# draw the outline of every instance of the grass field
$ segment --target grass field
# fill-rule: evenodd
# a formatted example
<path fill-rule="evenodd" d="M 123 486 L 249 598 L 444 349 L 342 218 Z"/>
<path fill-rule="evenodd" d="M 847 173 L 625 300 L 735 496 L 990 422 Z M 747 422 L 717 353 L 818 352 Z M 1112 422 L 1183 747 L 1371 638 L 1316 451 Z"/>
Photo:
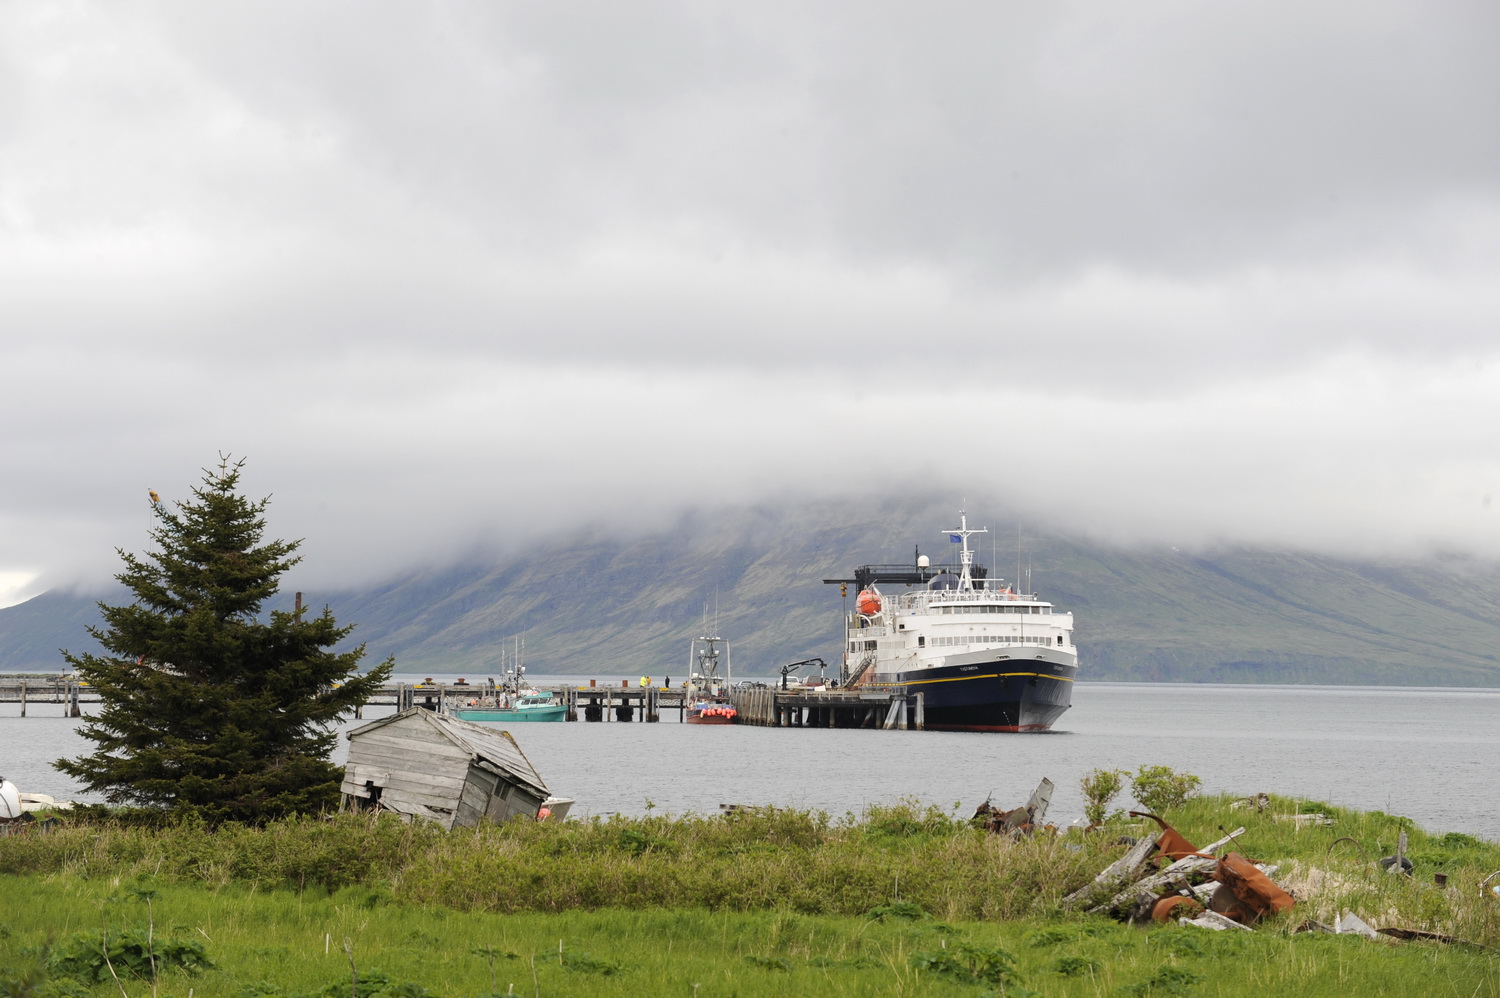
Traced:
<path fill-rule="evenodd" d="M 1460 835 L 1428 836 L 1398 818 L 1326 808 L 1333 825 L 1300 828 L 1276 817 L 1297 805 L 1275 798 L 1270 812 L 1231 811 L 1225 799 L 1194 800 L 1170 818 L 1200 844 L 1218 836 L 1217 825 L 1246 825 L 1240 851 L 1283 865 L 1276 878 L 1299 896 L 1297 908 L 1251 933 L 1168 927 L 1141 929 L 1063 911 L 1058 901 L 1120 853 L 1109 834 L 1000 840 L 934 809 L 899 805 L 837 820 L 806 812 L 493 826 L 450 833 L 365 818 L 289 821 L 262 829 L 77 825 L 49 834 L 0 837 L 0 995 L 200 998 L 356 994 L 408 998 L 501 995 L 1174 995 L 1500 995 L 1500 952 L 1463 945 L 1381 941 L 1289 931 L 1309 917 L 1330 922 L 1348 908 L 1371 922 L 1443 933 L 1493 947 L 1500 943 L 1500 898 L 1482 896 L 1477 882 L 1500 866 L 1500 846 Z M 1389 853 L 1401 828 L 1409 827 L 1414 877 L 1390 877 L 1365 861 Z M 1450 878 L 1446 890 L 1432 884 L 1436 871 Z"/>

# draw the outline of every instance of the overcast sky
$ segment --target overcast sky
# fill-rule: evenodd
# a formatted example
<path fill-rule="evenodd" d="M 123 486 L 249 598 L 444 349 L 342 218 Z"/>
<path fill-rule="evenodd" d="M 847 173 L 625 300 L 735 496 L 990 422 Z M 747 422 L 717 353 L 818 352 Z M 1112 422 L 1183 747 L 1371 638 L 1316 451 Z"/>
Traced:
<path fill-rule="evenodd" d="M 1410 554 L 1436 548 L 1500 557 L 1500 30 L 1500 7 L 1489 0 L 1318 2 L 621 3 L 151 2 L 0 4 L 0 603 L 117 571 L 116 547 L 145 548 L 148 488 L 180 500 L 222 450 L 246 458 L 245 491 L 272 497 L 270 535 L 305 538 L 306 571 L 325 584 L 367 580 L 471 545 L 556 537 L 575 521 L 638 530 L 694 504 L 951 489 L 977 516 L 1002 503 L 1079 535 L 1186 545 L 1269 542 L 1346 553 Z"/>

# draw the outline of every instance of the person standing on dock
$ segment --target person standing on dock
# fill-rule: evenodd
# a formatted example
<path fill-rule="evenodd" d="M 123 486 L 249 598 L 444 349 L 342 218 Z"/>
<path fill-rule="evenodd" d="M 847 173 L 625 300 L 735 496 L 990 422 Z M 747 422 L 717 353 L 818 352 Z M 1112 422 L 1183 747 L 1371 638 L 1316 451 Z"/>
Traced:
<path fill-rule="evenodd" d="M 643 676 L 640 680 L 640 687 L 643 689 L 649 688 L 650 684 L 650 676 Z"/>

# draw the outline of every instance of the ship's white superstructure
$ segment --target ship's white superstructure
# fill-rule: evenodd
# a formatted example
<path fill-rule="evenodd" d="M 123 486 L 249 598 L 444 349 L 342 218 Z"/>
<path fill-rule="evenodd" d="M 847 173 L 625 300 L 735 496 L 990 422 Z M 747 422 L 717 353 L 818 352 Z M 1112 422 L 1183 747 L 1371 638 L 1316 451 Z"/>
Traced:
<path fill-rule="evenodd" d="M 1018 592 L 1001 580 L 990 580 L 974 563 L 969 538 L 986 530 L 968 528 L 966 513 L 961 512 L 959 528 L 944 532 L 961 547 L 957 570 L 932 567 L 920 556 L 914 566 L 863 566 L 852 580 L 860 586 L 853 611 L 846 618 L 845 681 L 858 685 L 905 687 L 925 694 L 929 726 L 987 730 L 1043 730 L 1070 705 L 1071 688 L 1078 666 L 1071 613 L 1058 611 L 1051 602 Z"/>

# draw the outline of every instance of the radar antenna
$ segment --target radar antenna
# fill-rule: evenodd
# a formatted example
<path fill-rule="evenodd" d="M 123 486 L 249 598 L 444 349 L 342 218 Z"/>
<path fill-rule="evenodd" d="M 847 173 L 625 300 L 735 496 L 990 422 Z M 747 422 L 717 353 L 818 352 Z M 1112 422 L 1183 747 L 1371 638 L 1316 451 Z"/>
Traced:
<path fill-rule="evenodd" d="M 973 589 L 972 573 L 971 568 L 974 555 L 968 544 L 968 538 L 973 535 L 987 533 L 987 528 L 967 528 L 966 510 L 960 510 L 960 516 L 961 524 L 959 528 L 945 531 L 951 541 L 961 543 L 961 571 L 958 589 L 966 591 Z"/>

